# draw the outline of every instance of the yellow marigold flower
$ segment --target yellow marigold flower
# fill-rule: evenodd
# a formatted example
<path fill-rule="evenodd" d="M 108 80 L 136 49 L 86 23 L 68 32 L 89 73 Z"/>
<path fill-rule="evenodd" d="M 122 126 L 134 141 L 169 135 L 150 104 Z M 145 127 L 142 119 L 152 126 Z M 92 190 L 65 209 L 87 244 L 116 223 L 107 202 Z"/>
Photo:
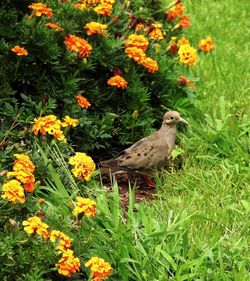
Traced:
<path fill-rule="evenodd" d="M 116 75 L 108 79 L 107 84 L 111 86 L 115 86 L 115 87 L 124 89 L 126 88 L 128 83 L 124 78 L 119 75 Z"/>
<path fill-rule="evenodd" d="M 149 44 L 149 42 L 147 38 L 143 35 L 131 34 L 130 36 L 129 34 L 127 41 L 125 45 L 127 48 L 132 47 L 136 47 L 144 51 L 146 50 Z"/>
<path fill-rule="evenodd" d="M 87 30 L 87 35 L 99 34 L 103 35 L 107 35 L 107 31 L 108 27 L 106 24 L 101 24 L 97 22 L 89 22 L 91 23 L 87 23 L 83 28 Z"/>
<path fill-rule="evenodd" d="M 35 12 L 32 13 L 32 17 L 34 15 L 39 17 L 43 14 L 49 18 L 51 18 L 53 14 L 52 13 L 52 9 L 48 8 L 47 8 L 46 4 L 44 4 L 40 2 L 38 3 L 33 3 L 27 7 L 29 8 L 35 11 Z"/>
<path fill-rule="evenodd" d="M 49 237 L 52 242 L 55 243 L 59 238 L 59 242 L 57 247 L 55 248 L 60 251 L 65 251 L 71 247 L 72 243 L 72 239 L 70 238 L 61 231 L 57 230 L 52 230 Z"/>
<path fill-rule="evenodd" d="M 91 157 L 87 156 L 85 153 L 77 152 L 76 152 L 75 156 L 70 157 L 69 162 L 72 165 L 74 165 L 74 168 L 71 170 L 75 177 L 76 177 L 81 180 L 85 180 L 88 181 L 90 180 L 92 175 L 95 170 L 96 167 L 94 162 Z"/>
<path fill-rule="evenodd" d="M 38 135 L 39 131 L 42 135 L 46 135 L 48 132 L 48 134 L 53 136 L 59 140 L 65 142 L 66 142 L 66 139 L 61 130 L 61 121 L 57 119 L 57 117 L 53 115 L 47 115 L 49 116 L 39 117 L 34 119 L 35 125 L 34 123 L 33 130 L 34 134 L 37 135 Z"/>
<path fill-rule="evenodd" d="M 91 273 L 94 278 L 93 280 L 100 280 L 107 279 L 108 275 L 112 273 L 112 269 L 111 265 L 107 262 L 105 262 L 102 258 L 96 257 L 92 257 L 89 261 L 85 263 L 85 267 L 90 267 Z"/>
<path fill-rule="evenodd" d="M 88 198 L 84 198 L 79 196 L 77 198 L 77 205 L 74 209 L 73 211 L 73 215 L 77 216 L 81 216 L 84 213 L 87 217 L 91 217 L 94 218 L 96 211 L 96 202 Z"/>
<path fill-rule="evenodd" d="M 36 234 L 43 237 L 44 239 L 48 239 L 49 238 L 49 234 L 47 230 L 50 227 L 45 223 L 43 223 L 39 217 L 35 216 L 32 217 L 31 216 L 28 220 L 24 220 L 22 223 L 22 224 L 24 227 L 24 231 L 28 233 L 29 234 Z"/>
<path fill-rule="evenodd" d="M 164 38 L 163 34 L 161 30 L 162 29 L 156 28 L 154 28 L 149 34 L 150 37 L 156 40 L 158 39 L 159 40 L 163 40 Z"/>
<path fill-rule="evenodd" d="M 61 27 L 56 24 L 52 23 L 46 23 L 46 26 L 51 29 L 53 29 L 57 31 L 59 31 L 63 30 Z"/>
<path fill-rule="evenodd" d="M 70 277 L 71 277 L 72 273 L 77 273 L 75 272 L 80 271 L 80 261 L 78 258 L 74 257 L 73 251 L 68 249 L 67 250 L 62 252 L 62 257 L 56 265 L 57 265 L 58 269 L 58 273 L 65 276 Z"/>
<path fill-rule="evenodd" d="M 10 50 L 15 53 L 16 53 L 17 56 L 26 56 L 28 55 L 28 51 L 24 48 L 19 46 L 20 45 L 17 45 L 15 46 Z"/>
<path fill-rule="evenodd" d="M 13 171 L 7 173 L 7 177 L 12 177 L 10 176 L 17 177 L 15 178 L 23 184 L 24 184 L 24 187 L 27 192 L 33 192 L 34 188 L 35 180 L 35 178 L 33 174 L 35 170 L 35 166 L 28 156 L 21 154 L 16 154 L 14 155 L 17 159 L 14 162 Z"/>
<path fill-rule="evenodd" d="M 128 57 L 131 58 L 139 64 L 143 63 L 146 58 L 146 55 L 142 49 L 135 47 L 129 47 L 125 49 L 125 53 L 127 53 Z"/>
<path fill-rule="evenodd" d="M 146 58 L 143 63 L 144 67 L 146 68 L 149 73 L 153 73 L 158 71 L 159 68 L 157 62 L 154 60 L 150 58 Z"/>
<path fill-rule="evenodd" d="M 112 4 L 110 2 L 106 2 L 106 1 L 98 5 L 94 8 L 94 11 L 98 14 L 102 15 L 103 16 L 110 16 L 110 15 L 112 11 Z"/>
<path fill-rule="evenodd" d="M 81 0 L 82 3 L 87 4 L 97 4 L 101 1 L 99 0 Z"/>
<path fill-rule="evenodd" d="M 40 205 L 42 205 L 47 201 L 43 198 L 39 198 L 37 203 Z"/>
<path fill-rule="evenodd" d="M 71 117 L 67 116 L 62 120 L 65 121 L 61 123 L 61 126 L 64 127 L 70 126 L 75 127 L 78 125 L 79 125 L 79 120 L 77 119 L 69 118 Z"/>
<path fill-rule="evenodd" d="M 187 38 L 183 37 L 182 38 L 178 40 L 178 44 L 179 46 L 182 45 L 190 44 L 189 40 Z"/>
<path fill-rule="evenodd" d="M 73 5 L 75 7 L 73 8 L 80 9 L 82 11 L 87 9 L 87 7 L 86 3 L 77 3 Z"/>
<path fill-rule="evenodd" d="M 208 38 L 202 39 L 199 43 L 199 49 L 204 52 L 209 52 L 213 50 L 214 48 L 215 50 L 215 45 L 212 38 L 209 36 L 206 37 Z"/>
<path fill-rule="evenodd" d="M 180 62 L 188 66 L 191 66 L 196 64 L 198 57 L 197 59 L 197 54 L 196 49 L 189 45 L 190 44 L 184 44 L 186 45 L 181 45 L 178 52 L 180 60 Z"/>
<path fill-rule="evenodd" d="M 86 58 L 91 54 L 92 48 L 92 46 L 85 40 L 77 36 L 73 35 L 69 35 L 69 36 L 65 38 L 64 42 L 70 52 L 77 52 L 80 58 Z"/>
<path fill-rule="evenodd" d="M 80 95 L 77 95 L 76 98 L 77 102 L 79 105 L 81 107 L 85 109 L 88 109 L 89 106 L 90 108 L 91 104 L 85 97 L 84 97 Z"/>
<path fill-rule="evenodd" d="M 1 195 L 2 198 L 7 200 L 15 204 L 18 201 L 23 204 L 25 201 L 25 199 L 24 190 L 19 181 L 13 179 L 4 184 L 2 188 L 4 192 L 5 193 Z"/>

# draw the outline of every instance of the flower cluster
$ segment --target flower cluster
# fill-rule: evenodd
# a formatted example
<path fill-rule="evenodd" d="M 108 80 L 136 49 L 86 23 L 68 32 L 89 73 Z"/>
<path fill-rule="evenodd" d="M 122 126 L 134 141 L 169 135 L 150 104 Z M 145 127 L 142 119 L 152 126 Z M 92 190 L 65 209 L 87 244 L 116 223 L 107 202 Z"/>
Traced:
<path fill-rule="evenodd" d="M 209 36 L 206 37 L 208 38 L 202 39 L 199 43 L 199 48 L 201 51 L 206 53 L 212 51 L 214 48 L 215 50 L 215 45 L 212 38 Z"/>
<path fill-rule="evenodd" d="M 86 58 L 90 55 L 92 50 L 92 46 L 84 39 L 75 35 L 70 35 L 65 38 L 64 42 L 70 52 L 76 52 L 80 58 Z"/>
<path fill-rule="evenodd" d="M 115 86 L 115 87 L 124 89 L 126 88 L 128 83 L 124 78 L 119 75 L 116 75 L 108 79 L 107 84 L 111 86 Z"/>
<path fill-rule="evenodd" d="M 4 184 L 2 188 L 4 192 L 0 197 L 9 201 L 15 204 L 18 201 L 23 204 L 25 201 L 25 199 L 24 190 L 19 181 L 13 179 L 8 182 Z"/>
<path fill-rule="evenodd" d="M 20 182 L 24 185 L 24 189 L 28 192 L 33 192 L 34 188 L 35 180 L 34 174 L 33 174 L 35 170 L 35 166 L 28 156 L 21 154 L 15 154 L 14 156 L 18 159 L 14 160 L 13 171 L 7 173 L 7 177 L 14 177 Z"/>
<path fill-rule="evenodd" d="M 171 8 L 166 12 L 166 17 L 169 22 L 175 21 L 176 19 L 180 19 L 176 26 L 176 28 L 180 28 L 179 27 L 183 28 L 187 28 L 191 25 L 189 16 L 183 15 L 184 11 L 184 7 L 182 2 L 180 1 L 182 0 L 176 0 L 173 4 Z"/>
<path fill-rule="evenodd" d="M 187 66 L 191 66 L 196 64 L 197 60 L 197 54 L 196 49 L 191 46 L 188 44 L 183 44 L 185 45 L 180 45 L 178 53 L 179 54 L 180 62 Z"/>
<path fill-rule="evenodd" d="M 77 126 L 79 123 L 78 119 L 73 119 L 68 116 L 65 117 L 63 122 L 60 121 L 56 116 L 52 115 L 47 115 L 49 116 L 39 117 L 34 119 L 34 122 L 33 131 L 36 136 L 39 132 L 43 135 L 49 134 L 61 141 L 66 142 L 66 139 L 61 128 L 62 127 L 73 126 L 73 127 Z"/>
<path fill-rule="evenodd" d="M 81 108 L 88 109 L 88 107 L 92 106 L 91 105 L 91 103 L 84 97 L 80 95 L 77 95 L 76 98 L 77 102 Z"/>
<path fill-rule="evenodd" d="M 57 31 L 59 31 L 63 30 L 61 27 L 54 23 L 46 23 L 46 26 L 51 29 L 53 29 Z"/>
<path fill-rule="evenodd" d="M 49 18 L 51 18 L 53 14 L 51 8 L 47 8 L 46 4 L 44 4 L 40 2 L 36 3 L 33 3 L 27 7 L 29 8 L 35 11 L 31 14 L 31 16 L 35 16 L 34 15 L 38 17 L 42 16 L 43 14 Z"/>
<path fill-rule="evenodd" d="M 23 221 L 22 224 L 24 227 L 24 231 L 28 233 L 29 234 L 35 235 L 36 234 L 42 237 L 47 240 L 49 238 L 49 234 L 47 229 L 50 227 L 45 223 L 43 223 L 39 217 L 35 216 L 34 217 L 30 217 L 29 219 Z"/>
<path fill-rule="evenodd" d="M 133 59 L 136 63 L 141 64 L 146 68 L 148 72 L 154 73 L 155 72 L 159 70 L 157 62 L 152 59 L 147 57 L 145 53 L 146 50 L 149 44 L 148 40 L 144 35 L 130 34 L 127 41 L 125 44 L 126 48 L 125 47 L 125 52 L 128 56 L 129 58 Z"/>
<path fill-rule="evenodd" d="M 97 22 L 89 22 L 91 23 L 87 23 L 84 27 L 84 29 L 88 30 L 87 31 L 87 35 L 89 35 L 100 34 L 105 36 L 107 35 L 107 31 L 108 27 L 106 24 L 101 24 Z"/>
<path fill-rule="evenodd" d="M 88 217 L 90 217 L 94 218 L 96 211 L 96 202 L 88 198 L 84 198 L 79 196 L 75 199 L 77 199 L 76 206 L 73 211 L 73 215 L 80 217 L 84 214 Z"/>
<path fill-rule="evenodd" d="M 19 46 L 20 45 L 17 45 L 15 46 L 10 50 L 15 53 L 16 53 L 17 56 L 26 56 L 28 55 L 28 51 L 24 48 Z"/>
<path fill-rule="evenodd" d="M 112 273 L 112 269 L 111 265 L 107 262 L 105 262 L 102 258 L 96 257 L 92 257 L 89 261 L 85 263 L 85 267 L 90 267 L 91 274 L 93 278 L 92 280 L 99 281 L 103 281 L 101 280 L 107 279 L 108 275 Z"/>
<path fill-rule="evenodd" d="M 77 152 L 76 153 L 76 154 L 69 159 L 69 163 L 75 167 L 71 170 L 75 177 L 76 177 L 81 180 L 85 180 L 88 181 L 90 180 L 92 175 L 95 170 L 96 167 L 94 162 L 91 157 L 87 156 L 85 153 Z"/>

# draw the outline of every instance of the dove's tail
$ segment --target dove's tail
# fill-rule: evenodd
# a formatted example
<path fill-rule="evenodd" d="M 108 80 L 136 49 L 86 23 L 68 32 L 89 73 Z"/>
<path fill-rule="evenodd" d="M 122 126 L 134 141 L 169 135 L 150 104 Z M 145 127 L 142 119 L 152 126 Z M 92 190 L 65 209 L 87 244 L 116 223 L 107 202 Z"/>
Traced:
<path fill-rule="evenodd" d="M 102 161 L 98 164 L 101 174 L 113 174 L 119 172 L 126 171 L 130 171 L 130 169 L 128 168 L 119 166 L 119 160 L 114 158 L 113 159 Z"/>

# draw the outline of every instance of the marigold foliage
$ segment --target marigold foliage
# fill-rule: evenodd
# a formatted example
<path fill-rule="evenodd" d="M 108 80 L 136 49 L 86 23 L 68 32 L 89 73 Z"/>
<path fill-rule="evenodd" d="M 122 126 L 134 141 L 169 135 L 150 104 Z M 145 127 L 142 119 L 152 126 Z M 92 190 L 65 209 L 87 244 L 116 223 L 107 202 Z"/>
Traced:
<path fill-rule="evenodd" d="M 85 180 L 88 181 L 90 180 L 92 175 L 95 170 L 96 167 L 94 162 L 91 157 L 86 155 L 85 153 L 77 152 L 76 153 L 76 154 L 69 159 L 69 164 L 74 165 L 74 168 L 71 170 L 75 177 L 76 177 L 81 180 Z"/>
<path fill-rule="evenodd" d="M 1 195 L 1 198 L 5 199 L 15 204 L 16 202 L 20 202 L 22 205 L 25 201 L 25 199 L 24 190 L 19 181 L 13 179 L 3 184 L 3 187 L 2 187 L 4 194 Z"/>
<path fill-rule="evenodd" d="M 102 258 L 96 257 L 92 257 L 89 261 L 85 263 L 85 267 L 90 267 L 91 273 L 94 278 L 94 280 L 100 280 L 107 279 L 108 276 L 112 273 L 112 269 L 111 265 L 107 262 L 105 262 Z"/>

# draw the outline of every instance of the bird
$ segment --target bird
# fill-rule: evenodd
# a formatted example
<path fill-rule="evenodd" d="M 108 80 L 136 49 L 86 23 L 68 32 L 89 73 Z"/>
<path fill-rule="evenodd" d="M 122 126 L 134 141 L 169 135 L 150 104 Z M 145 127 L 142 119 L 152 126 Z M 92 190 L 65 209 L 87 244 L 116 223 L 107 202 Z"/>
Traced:
<path fill-rule="evenodd" d="M 188 124 L 188 122 L 180 116 L 180 114 L 176 111 L 169 111 L 164 114 L 162 124 L 160 129 L 141 139 L 126 149 L 122 151 L 112 159 L 107 160 L 99 162 L 99 165 L 101 173 L 109 173 L 114 174 L 122 172 L 136 172 L 137 174 L 141 174 L 147 186 L 151 188 L 155 188 L 155 184 L 152 180 L 150 175 L 152 170 L 162 167 L 165 163 L 168 158 L 170 157 L 175 145 L 176 135 L 176 125 L 180 123 Z"/>

